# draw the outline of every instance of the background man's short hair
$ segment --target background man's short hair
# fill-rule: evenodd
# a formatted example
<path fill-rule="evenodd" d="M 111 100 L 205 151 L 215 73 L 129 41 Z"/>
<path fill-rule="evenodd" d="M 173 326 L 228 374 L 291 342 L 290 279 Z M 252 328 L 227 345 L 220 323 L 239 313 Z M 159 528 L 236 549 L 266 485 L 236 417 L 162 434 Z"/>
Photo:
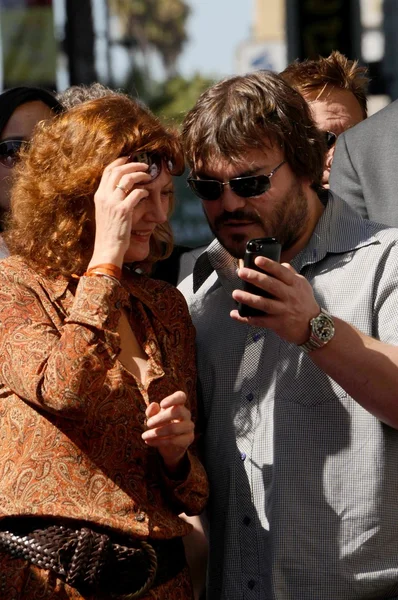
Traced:
<path fill-rule="evenodd" d="M 349 59 L 338 51 L 334 51 L 327 57 L 320 57 L 317 59 L 308 59 L 301 61 L 292 62 L 285 70 L 280 73 L 281 77 L 290 85 L 300 93 L 305 96 L 313 93 L 317 91 L 321 92 L 328 86 L 346 90 L 351 92 L 356 98 L 361 107 L 365 119 L 367 116 L 367 92 L 370 79 L 367 75 L 367 67 L 359 66 L 358 61 Z"/>

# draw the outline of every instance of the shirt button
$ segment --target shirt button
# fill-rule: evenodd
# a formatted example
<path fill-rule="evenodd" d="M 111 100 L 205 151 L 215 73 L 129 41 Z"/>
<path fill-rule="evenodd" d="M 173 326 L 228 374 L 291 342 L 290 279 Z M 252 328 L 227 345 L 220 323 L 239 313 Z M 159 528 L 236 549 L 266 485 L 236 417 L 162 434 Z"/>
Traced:
<path fill-rule="evenodd" d="M 136 521 L 139 522 L 143 522 L 145 519 L 145 515 L 143 513 L 139 513 L 135 518 Z"/>
<path fill-rule="evenodd" d="M 256 342 L 260 339 L 262 334 L 258 332 L 254 334 L 253 334 L 252 338 L 254 342 Z"/>
<path fill-rule="evenodd" d="M 250 392 L 251 393 L 247 394 L 246 398 L 250 403 L 254 398 L 254 394 Z"/>
<path fill-rule="evenodd" d="M 246 516 L 245 516 L 243 520 L 244 525 L 248 526 L 251 522 L 251 521 L 250 517 Z"/>
<path fill-rule="evenodd" d="M 256 582 L 253 580 L 249 580 L 247 584 L 249 589 L 252 590 L 255 586 Z"/>
<path fill-rule="evenodd" d="M 242 452 L 240 456 L 240 457 L 243 462 L 246 458 L 246 453 Z"/>

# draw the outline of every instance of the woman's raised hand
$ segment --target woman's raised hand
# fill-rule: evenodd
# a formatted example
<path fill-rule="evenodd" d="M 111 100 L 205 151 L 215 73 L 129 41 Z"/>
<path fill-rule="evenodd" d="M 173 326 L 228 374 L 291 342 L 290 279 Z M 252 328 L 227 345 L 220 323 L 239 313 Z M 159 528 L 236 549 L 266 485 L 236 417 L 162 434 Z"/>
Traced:
<path fill-rule="evenodd" d="M 151 178 L 147 171 L 148 165 L 144 163 L 130 162 L 128 157 L 122 157 L 115 160 L 105 168 L 97 191 L 94 196 L 96 229 L 93 255 L 89 267 L 104 263 L 111 263 L 121 268 L 125 253 L 129 246 L 130 242 L 132 215 L 134 209 L 140 201 L 148 196 L 149 191 L 139 185 L 149 183 Z"/>

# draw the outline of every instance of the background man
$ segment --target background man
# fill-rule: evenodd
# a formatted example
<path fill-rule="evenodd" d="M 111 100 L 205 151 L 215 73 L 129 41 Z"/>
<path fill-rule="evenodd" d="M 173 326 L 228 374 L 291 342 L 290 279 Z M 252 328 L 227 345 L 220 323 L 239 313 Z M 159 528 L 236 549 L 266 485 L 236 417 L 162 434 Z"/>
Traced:
<path fill-rule="evenodd" d="M 393 226 L 398 227 L 398 198 L 397 194 L 398 186 L 398 100 L 391 104 L 351 130 L 340 136 L 336 149 L 335 158 L 330 178 L 330 183 L 333 190 L 342 197 L 363 216 Z"/>
<path fill-rule="evenodd" d="M 367 117 L 367 91 L 369 80 L 366 74 L 367 69 L 358 65 L 358 62 L 347 59 L 344 55 L 337 51 L 333 51 L 328 57 L 320 57 L 314 60 L 294 61 L 281 74 L 283 79 L 303 95 L 310 106 L 313 118 L 319 129 L 325 133 L 328 149 L 322 182 L 324 186 L 328 187 L 329 175 L 335 149 L 335 143 L 338 136 Z"/>
<path fill-rule="evenodd" d="M 362 600 L 372 598 L 398 598 L 398 504 L 397 500 L 398 424 L 398 322 L 395 318 L 398 299 L 398 231 L 362 219 L 343 200 L 320 188 L 323 166 L 324 140 L 312 120 L 306 101 L 277 75 L 264 71 L 224 80 L 203 93 L 184 121 L 183 140 L 191 171 L 191 187 L 201 197 L 210 226 L 217 238 L 198 259 L 192 276 L 182 284 L 197 331 L 198 362 L 206 427 L 204 440 L 205 460 L 210 480 L 210 553 L 208 598 L 293 600 Z M 264 258 L 256 258 L 260 272 L 236 267 L 249 239 L 272 235 L 282 243 L 282 265 Z M 265 311 L 265 316 L 243 318 L 237 313 L 237 301 Z M 242 279 L 273 295 L 270 299 L 242 292 Z"/>

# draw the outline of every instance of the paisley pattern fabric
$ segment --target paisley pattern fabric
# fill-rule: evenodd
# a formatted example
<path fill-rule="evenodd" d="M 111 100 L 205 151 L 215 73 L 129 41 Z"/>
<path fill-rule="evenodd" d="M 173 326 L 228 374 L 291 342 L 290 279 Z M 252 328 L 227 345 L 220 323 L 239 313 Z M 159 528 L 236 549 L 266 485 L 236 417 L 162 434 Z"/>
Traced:
<path fill-rule="evenodd" d="M 157 402 L 176 390 L 185 390 L 194 421 L 196 417 L 195 333 L 182 295 L 170 285 L 135 273 L 125 272 L 121 285 L 105 277 L 82 277 L 78 280 L 50 279 L 38 274 L 17 257 L 10 257 L 0 262 L 0 516 L 29 515 L 78 519 L 105 526 L 141 538 L 167 539 L 188 534 L 192 527 L 178 517 L 178 513 L 197 514 L 203 510 L 208 494 L 207 478 L 196 454 L 195 443 L 188 452 L 189 467 L 185 481 L 173 481 L 164 471 L 157 451 L 146 446 L 141 438 L 145 425 L 145 408 L 151 402 Z M 117 360 L 120 349 L 117 328 L 122 308 L 126 309 L 132 329 L 148 358 L 148 371 L 145 386 Z M 45 598 L 81 598 L 63 591 L 58 595 L 36 595 Z M 183 598 L 175 585 L 175 595 L 165 596 L 162 592 L 150 598 Z M 29 573 L 40 571 L 31 567 Z"/>

